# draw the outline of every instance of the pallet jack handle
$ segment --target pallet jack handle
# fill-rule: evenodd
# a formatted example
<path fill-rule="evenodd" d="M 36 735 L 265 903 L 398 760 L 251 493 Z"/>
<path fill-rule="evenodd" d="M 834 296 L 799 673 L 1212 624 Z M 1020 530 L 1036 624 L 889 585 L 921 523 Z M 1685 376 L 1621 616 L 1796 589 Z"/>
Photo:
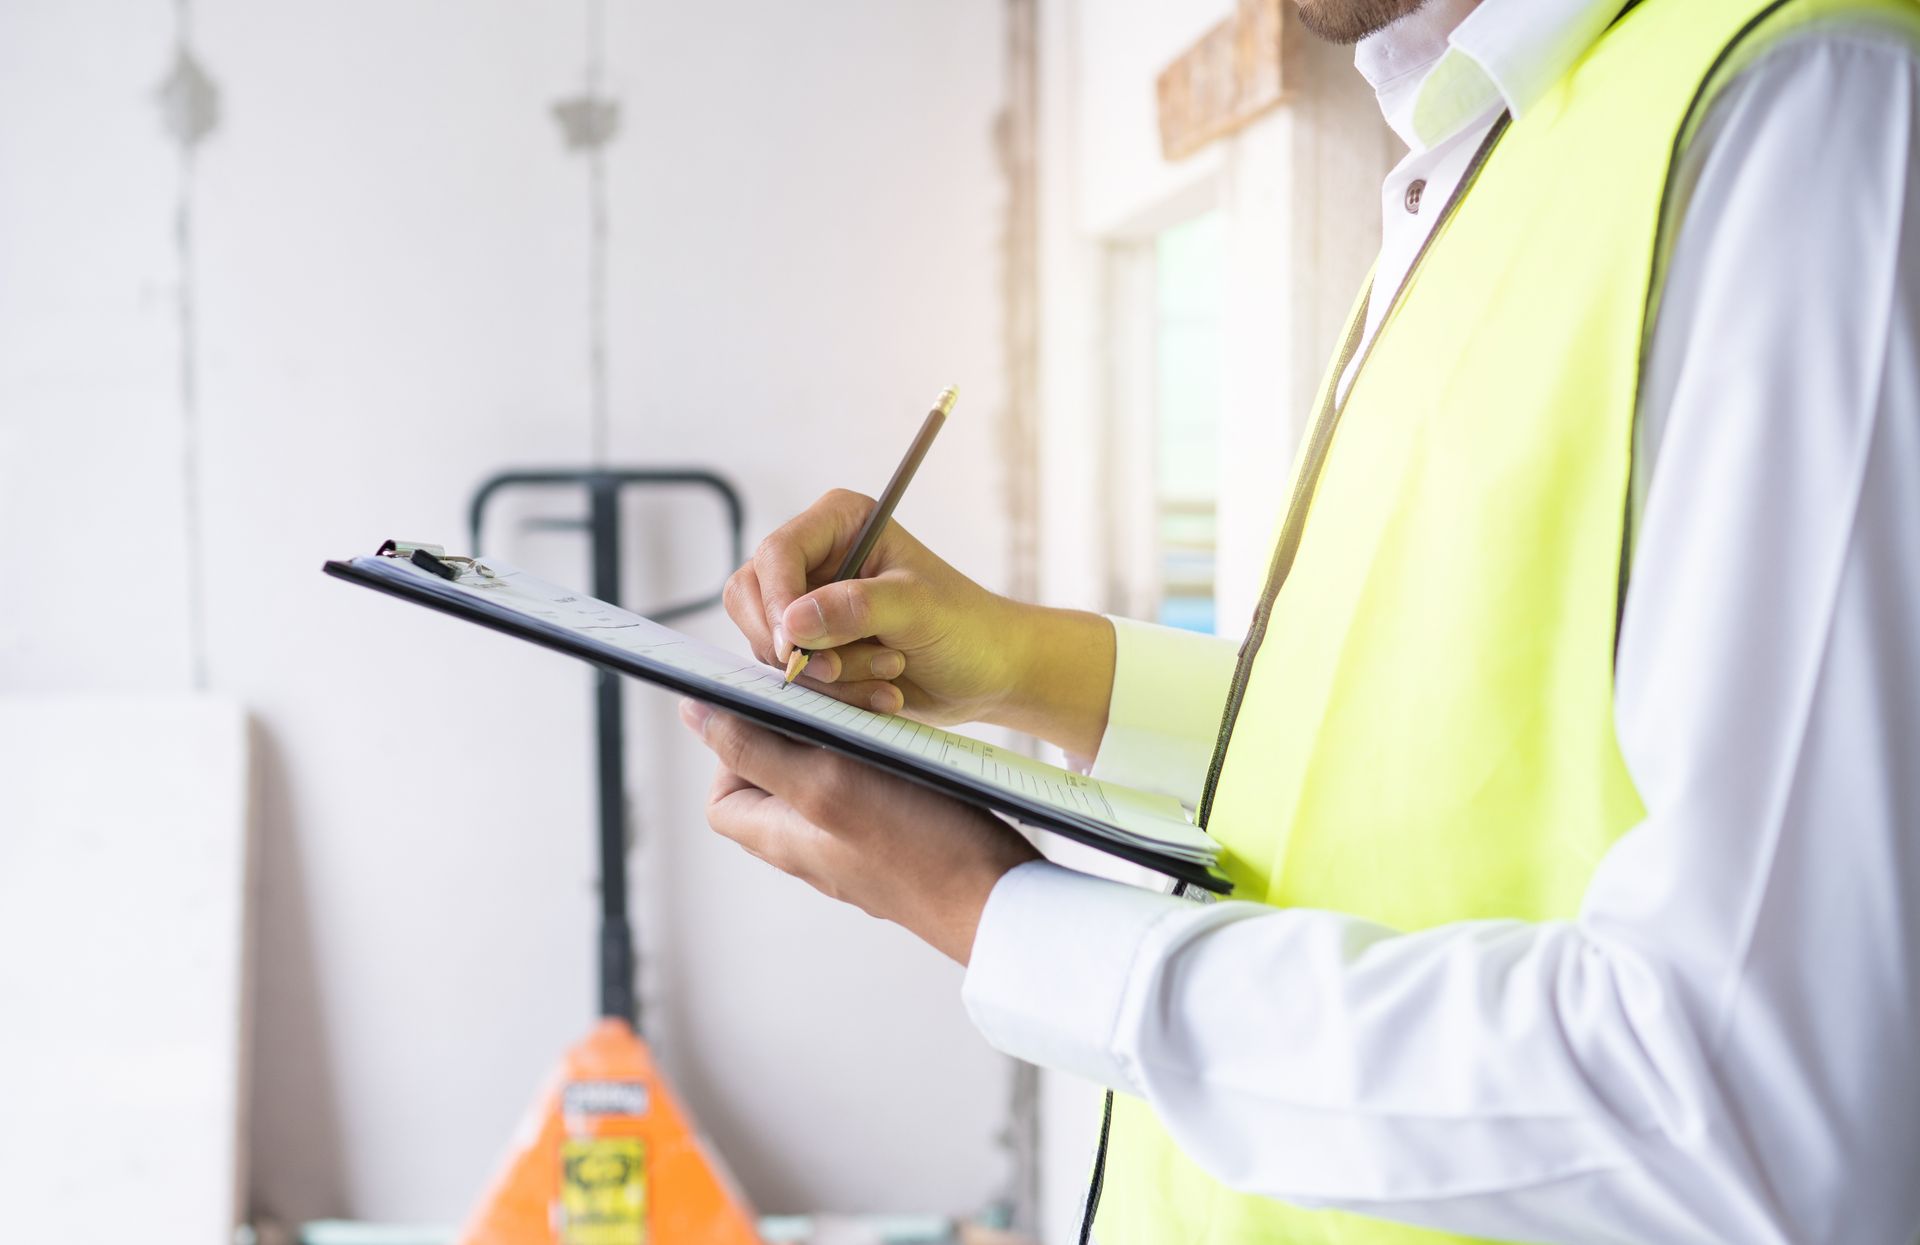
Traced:
<path fill-rule="evenodd" d="M 468 511 L 472 554 L 480 557 L 483 523 L 488 502 L 508 489 L 574 486 L 584 490 L 589 507 L 584 518 L 548 518 L 529 520 L 524 527 L 542 530 L 585 530 L 590 538 L 593 596 L 617 605 L 620 601 L 620 500 L 624 490 L 696 487 L 715 494 L 725 509 L 730 541 L 726 576 L 744 561 L 744 510 L 738 493 L 727 480 L 705 469 L 559 468 L 503 471 L 486 479 L 475 492 Z M 597 754 L 599 888 L 601 900 L 599 940 L 600 1016 L 622 1019 L 639 1032 L 638 1002 L 635 989 L 637 955 L 630 910 L 626 869 L 628 837 L 621 676 L 601 668 L 596 675 L 595 707 Z M 666 622 L 719 606 L 722 590 L 709 595 L 640 612 L 656 622 Z"/>

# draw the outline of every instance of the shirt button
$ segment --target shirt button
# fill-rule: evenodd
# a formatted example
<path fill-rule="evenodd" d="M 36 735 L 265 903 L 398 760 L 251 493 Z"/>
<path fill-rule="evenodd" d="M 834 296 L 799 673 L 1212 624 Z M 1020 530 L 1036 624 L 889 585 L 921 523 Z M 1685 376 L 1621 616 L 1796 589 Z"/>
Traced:
<path fill-rule="evenodd" d="M 1417 179 L 1408 184 L 1405 192 L 1404 203 L 1407 212 L 1411 214 L 1418 214 L 1426 182 L 1421 179 Z"/>

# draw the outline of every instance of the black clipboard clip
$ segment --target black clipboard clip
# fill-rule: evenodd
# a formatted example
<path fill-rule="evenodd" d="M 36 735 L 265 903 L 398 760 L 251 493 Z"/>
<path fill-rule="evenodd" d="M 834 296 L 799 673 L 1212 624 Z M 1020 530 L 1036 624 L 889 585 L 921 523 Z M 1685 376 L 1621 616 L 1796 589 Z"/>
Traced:
<path fill-rule="evenodd" d="M 469 570 L 484 578 L 495 578 L 495 572 L 477 559 L 468 556 L 447 554 L 443 546 L 421 542 L 409 542 L 387 539 L 376 551 L 376 555 L 407 561 L 435 575 L 450 581 L 457 581 L 463 570 Z"/>

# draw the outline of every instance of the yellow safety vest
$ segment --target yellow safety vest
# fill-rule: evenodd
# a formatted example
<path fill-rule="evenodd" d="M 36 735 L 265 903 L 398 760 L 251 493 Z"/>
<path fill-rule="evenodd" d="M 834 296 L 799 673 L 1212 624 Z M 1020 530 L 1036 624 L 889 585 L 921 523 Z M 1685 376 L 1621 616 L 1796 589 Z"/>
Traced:
<path fill-rule="evenodd" d="M 1328 372 L 1277 542 L 1266 592 L 1241 657 L 1203 812 L 1241 899 L 1351 913 L 1404 931 L 1481 918 L 1571 918 L 1601 855 L 1645 814 L 1614 737 L 1613 664 L 1640 360 L 1662 269 L 1661 223 L 1674 159 L 1716 91 L 1765 47 L 1816 17 L 1863 14 L 1920 30 L 1920 9 L 1908 0 L 1647 0 L 1622 16 L 1540 101 L 1494 139 L 1389 312 L 1341 407 L 1330 398 L 1340 361 Z M 1180 1152 L 1145 1102 L 1116 1100 L 1094 1235 L 1101 1245 L 1184 1245 L 1443 1242 L 1463 1239 L 1339 1212 L 1310 1212 L 1224 1187 Z"/>

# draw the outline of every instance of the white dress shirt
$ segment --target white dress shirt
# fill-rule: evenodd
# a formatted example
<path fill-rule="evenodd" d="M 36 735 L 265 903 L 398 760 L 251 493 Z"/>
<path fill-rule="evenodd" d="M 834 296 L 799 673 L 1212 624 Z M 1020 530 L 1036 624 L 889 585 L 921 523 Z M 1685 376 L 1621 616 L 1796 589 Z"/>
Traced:
<path fill-rule="evenodd" d="M 1812 27 L 1764 55 L 1722 94 L 1679 168 L 1674 247 L 1641 392 L 1637 538 L 1619 648 L 1614 719 L 1623 755 L 1649 814 L 1602 859 L 1574 921 L 1476 921 L 1405 934 L 1345 914 L 1231 902 L 1199 904 L 1034 863 L 1012 871 L 991 894 L 963 989 L 973 1021 L 1000 1050 L 1147 1099 L 1185 1153 L 1232 1188 L 1493 1238 L 1556 1242 L 1908 1245 L 1920 1237 L 1920 171 L 1920 59 L 1897 35 L 1856 23 Z M 1502 101 L 1520 116 L 1609 19 L 1618 0 L 1441 0 L 1361 46 L 1358 57 L 1411 153 L 1387 180 L 1379 289 L 1392 289 Z M 1234 658 L 1231 644 L 1121 622 L 1110 720 L 1095 773 L 1197 799 Z M 1414 179 L 1428 183 L 1414 213 L 1404 191 Z"/>

